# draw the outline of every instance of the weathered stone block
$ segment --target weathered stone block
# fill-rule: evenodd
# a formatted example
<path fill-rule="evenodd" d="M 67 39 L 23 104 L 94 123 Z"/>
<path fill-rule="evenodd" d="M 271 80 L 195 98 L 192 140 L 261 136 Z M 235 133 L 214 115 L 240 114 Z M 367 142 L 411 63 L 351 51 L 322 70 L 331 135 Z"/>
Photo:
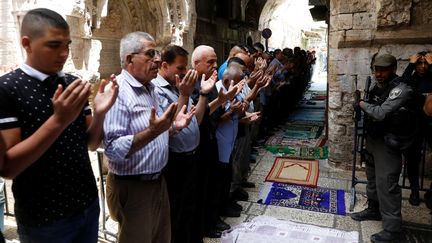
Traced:
<path fill-rule="evenodd" d="M 329 139 L 331 139 L 333 141 L 339 140 L 341 138 L 346 134 L 346 126 L 344 125 L 337 124 L 333 124 L 333 125 L 328 127 L 329 129 Z"/>
<path fill-rule="evenodd" d="M 329 91 L 339 91 L 340 89 L 340 81 L 339 81 L 341 76 L 344 76 L 342 75 L 337 75 L 329 74 L 328 77 Z"/>
<path fill-rule="evenodd" d="M 377 6 L 378 10 L 377 15 L 377 27 L 380 28 L 397 27 L 402 26 L 406 26 L 410 24 L 411 14 L 412 0 L 382 0 L 377 2 Z"/>
<path fill-rule="evenodd" d="M 342 79 L 341 80 L 340 89 L 342 92 L 346 92 L 350 93 L 354 92 L 357 81 L 357 75 L 344 75 Z"/>
<path fill-rule="evenodd" d="M 353 29 L 372 29 L 376 27 L 376 17 L 373 13 L 369 12 L 364 12 L 362 13 L 354 13 L 353 18 Z"/>
<path fill-rule="evenodd" d="M 345 32 L 343 29 L 342 31 L 338 31 L 330 32 L 329 37 L 329 48 L 332 48 L 337 49 L 339 44 L 339 42 L 343 41 L 345 38 Z"/>
<path fill-rule="evenodd" d="M 366 0 L 347 1 L 337 0 L 330 0 L 330 9 L 331 15 L 334 15 L 348 13 L 367 12 L 371 11 L 372 7 L 372 2 L 374 1 Z"/>
<path fill-rule="evenodd" d="M 371 30 L 347 30 L 345 34 L 345 41 L 361 41 L 368 40 L 368 41 L 373 39 L 373 31 Z"/>
<path fill-rule="evenodd" d="M 342 107 L 341 100 L 342 102 L 342 93 L 340 92 L 329 92 L 329 108 L 332 109 L 337 109 Z"/>
<path fill-rule="evenodd" d="M 341 165 L 345 164 L 349 164 L 352 160 L 352 154 L 353 146 L 352 142 L 343 142 L 329 140 L 329 162 Z M 345 141 L 353 141 L 346 137 L 345 137 Z"/>
<path fill-rule="evenodd" d="M 353 28 L 353 15 L 351 14 L 339 14 L 341 15 L 336 15 L 331 17 L 330 20 L 330 30 L 333 31 L 344 30 L 348 30 Z"/>
<path fill-rule="evenodd" d="M 372 73 L 368 74 L 370 75 L 359 75 L 357 78 L 357 85 L 356 90 L 360 90 L 362 92 L 362 96 L 363 98 L 365 87 L 367 77 L 369 77 L 370 76 L 372 80 L 370 81 L 372 81 L 371 86 L 373 82 L 373 78 L 374 78 Z"/>

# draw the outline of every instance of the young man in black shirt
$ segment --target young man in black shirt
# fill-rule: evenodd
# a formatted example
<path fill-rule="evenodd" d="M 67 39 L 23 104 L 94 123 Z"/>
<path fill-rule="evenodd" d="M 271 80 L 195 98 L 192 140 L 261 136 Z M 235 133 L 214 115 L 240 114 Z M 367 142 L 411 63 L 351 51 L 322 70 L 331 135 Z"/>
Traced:
<path fill-rule="evenodd" d="M 21 32 L 21 43 L 27 54 L 26 61 L 18 68 L 0 78 L 0 133 L 5 140 L 6 150 L 3 167 L 1 171 L 2 176 L 13 179 L 12 188 L 15 200 L 15 210 L 20 242 L 97 242 L 99 207 L 97 190 L 88 155 L 88 147 L 95 150 L 100 144 L 105 113 L 109 110 L 117 97 L 118 87 L 114 79 L 111 88 L 106 87 L 107 82 L 103 81 L 94 99 L 93 117 L 88 102 L 90 91 L 90 84 L 73 76 L 62 72 L 63 66 L 67 59 L 71 42 L 68 23 L 57 13 L 47 9 L 35 9 L 28 12 L 23 18 Z"/>

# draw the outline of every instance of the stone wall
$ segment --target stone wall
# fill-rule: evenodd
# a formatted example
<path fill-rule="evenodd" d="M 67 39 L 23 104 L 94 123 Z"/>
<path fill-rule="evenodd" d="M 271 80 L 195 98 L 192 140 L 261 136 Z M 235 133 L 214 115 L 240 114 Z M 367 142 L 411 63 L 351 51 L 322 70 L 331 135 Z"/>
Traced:
<path fill-rule="evenodd" d="M 432 28 L 432 3 L 427 0 L 368 0 L 348 1 L 330 0 L 330 11 L 328 76 L 329 90 L 328 125 L 329 145 L 330 149 L 329 160 L 334 166 L 350 167 L 352 160 L 354 122 L 352 105 L 353 93 L 356 89 L 363 90 L 367 76 L 372 76 L 371 68 L 371 58 L 376 54 L 390 53 L 398 59 L 398 68 L 397 73 L 401 75 L 408 62 L 409 56 L 423 50 L 432 50 L 432 31 L 425 31 Z"/>
<path fill-rule="evenodd" d="M 0 0 L 0 28 L 1 32 L 0 37 L 0 74 L 1 74 L 14 67 L 14 65 L 18 62 L 15 57 L 16 53 L 20 53 L 21 51 L 18 44 L 16 40 L 18 33 L 16 30 L 15 24 L 14 17 L 11 11 L 12 7 L 11 1 L 7 0 Z"/>
<path fill-rule="evenodd" d="M 119 41 L 123 35 L 132 31 L 144 31 L 150 33 L 156 40 L 159 47 L 172 43 L 183 45 L 187 50 L 192 51 L 196 20 L 195 5 L 195 0 L 95 0 L 91 1 L 85 0 L 66 1 L 48 0 L 0 0 L 0 11 L 1 15 L 0 28 L 2 32 L 0 36 L 0 74 L 16 66 L 25 60 L 25 53 L 20 45 L 19 28 L 22 17 L 30 9 L 42 7 L 51 9 L 61 14 L 70 25 L 72 43 L 69 58 L 65 65 L 64 70 L 75 74 L 85 79 L 96 82 L 101 77 L 107 77 L 112 73 L 120 72 Z"/>

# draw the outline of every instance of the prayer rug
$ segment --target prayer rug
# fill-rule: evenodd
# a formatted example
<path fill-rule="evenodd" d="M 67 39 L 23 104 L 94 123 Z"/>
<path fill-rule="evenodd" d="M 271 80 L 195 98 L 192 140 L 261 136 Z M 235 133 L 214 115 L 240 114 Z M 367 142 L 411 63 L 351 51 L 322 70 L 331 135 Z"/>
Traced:
<path fill-rule="evenodd" d="M 268 151 L 281 157 L 297 158 L 304 159 L 327 159 L 328 157 L 328 148 L 327 146 L 319 147 L 291 147 L 287 146 L 271 145 L 266 145 L 265 147 L 267 151 Z"/>
<path fill-rule="evenodd" d="M 320 126 L 308 125 L 299 125 L 295 126 L 292 126 L 285 129 L 284 133 L 284 137 L 287 138 L 308 139 L 314 139 L 320 137 L 322 133 L 323 129 L 324 128 Z"/>
<path fill-rule="evenodd" d="M 299 110 L 295 112 L 289 116 L 289 120 L 302 121 L 324 121 L 325 119 L 325 110 L 317 109 L 310 109 L 306 110 Z"/>
<path fill-rule="evenodd" d="M 261 215 L 240 224 L 233 225 L 231 229 L 223 232 L 221 239 L 221 243 L 254 243 L 261 242 L 284 243 L 288 242 L 299 243 L 321 242 L 332 243 L 359 243 L 359 233 L 355 231 L 348 232 L 332 228 L 320 227 L 313 225 L 294 222 L 287 220 L 282 220 L 267 216 L 263 216 Z"/>
<path fill-rule="evenodd" d="M 319 147 L 324 145 L 326 141 L 322 138 L 310 139 L 299 139 L 285 138 L 282 136 L 273 136 L 266 141 L 266 145 L 277 145 L 281 146 L 302 147 Z"/>
<path fill-rule="evenodd" d="M 325 188 L 320 187 L 314 188 L 302 186 L 279 183 L 266 183 L 260 193 L 258 203 L 269 205 L 281 206 L 324 213 L 327 213 L 339 215 L 346 215 L 344 190 L 341 190 Z"/>
<path fill-rule="evenodd" d="M 301 185 L 311 186 L 315 187 L 317 184 L 319 173 L 319 160 L 305 160 L 290 158 L 280 157 L 276 157 L 273 165 L 265 180 L 265 181 L 269 181 L 283 183 L 287 183 Z"/>
<path fill-rule="evenodd" d="M 325 95 L 314 95 L 316 96 L 312 96 L 311 100 L 323 100 L 327 99 L 327 96 Z"/>
<path fill-rule="evenodd" d="M 305 121 L 301 120 L 303 121 L 290 121 L 288 122 L 284 125 L 282 127 L 288 128 L 293 125 L 311 125 L 324 126 L 324 121 Z"/>

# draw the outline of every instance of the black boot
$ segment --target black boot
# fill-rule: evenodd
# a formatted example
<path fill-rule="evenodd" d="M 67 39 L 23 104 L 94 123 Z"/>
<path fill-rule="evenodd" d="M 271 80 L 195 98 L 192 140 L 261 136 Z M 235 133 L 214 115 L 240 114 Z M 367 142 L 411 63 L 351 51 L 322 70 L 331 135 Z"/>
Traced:
<path fill-rule="evenodd" d="M 400 242 L 400 238 L 401 234 L 398 232 L 391 232 L 384 230 L 381 231 L 381 232 L 374 234 L 370 237 L 371 242 L 376 243 L 393 242 Z"/>
<path fill-rule="evenodd" d="M 414 189 L 411 192 L 409 199 L 410 200 L 408 200 L 411 205 L 415 206 L 419 206 L 420 204 L 420 200 L 419 191 Z"/>
<path fill-rule="evenodd" d="M 426 206 L 430 209 L 432 209 L 432 183 L 431 183 L 429 191 L 427 191 L 424 195 Z"/>
<path fill-rule="evenodd" d="M 351 218 L 354 220 L 359 221 L 370 220 L 374 220 L 378 221 L 381 220 L 381 215 L 379 210 L 379 206 L 378 202 L 373 200 L 369 200 L 368 202 L 368 206 L 365 210 L 355 213 L 351 214 Z"/>

